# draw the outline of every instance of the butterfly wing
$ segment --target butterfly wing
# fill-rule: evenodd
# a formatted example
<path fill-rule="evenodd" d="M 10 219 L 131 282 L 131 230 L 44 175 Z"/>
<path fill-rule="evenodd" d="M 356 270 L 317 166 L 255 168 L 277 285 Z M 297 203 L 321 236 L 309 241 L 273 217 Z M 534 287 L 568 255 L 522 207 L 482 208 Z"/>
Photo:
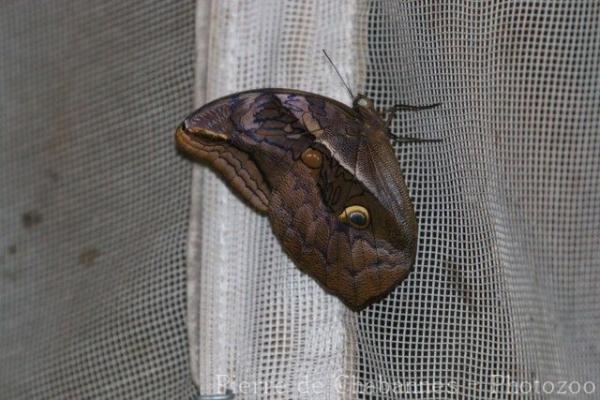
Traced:
<path fill-rule="evenodd" d="M 413 211 L 397 160 L 389 141 L 375 140 L 364 134 L 364 120 L 352 109 L 334 100 L 308 93 L 282 89 L 266 89 L 240 93 L 211 102 L 190 115 L 177 130 L 177 142 L 180 149 L 192 158 L 210 163 L 243 199 L 259 211 L 268 213 L 274 232 L 293 261 L 354 310 L 359 310 L 387 293 L 406 276 L 414 260 L 416 233 Z M 347 208 L 356 206 L 369 211 L 369 225 L 359 229 L 341 217 Z"/>
<path fill-rule="evenodd" d="M 405 183 L 403 174 L 387 134 L 383 131 L 367 125 L 360 115 L 342 103 L 313 94 L 297 95 L 279 95 L 284 105 L 300 120 L 310 121 L 311 129 L 317 133 L 315 140 L 329 151 L 344 169 L 352 174 L 378 199 L 382 206 L 394 215 L 398 223 L 404 228 L 402 233 L 405 238 L 413 241 L 412 248 L 416 247 L 416 220 L 412 203 Z"/>

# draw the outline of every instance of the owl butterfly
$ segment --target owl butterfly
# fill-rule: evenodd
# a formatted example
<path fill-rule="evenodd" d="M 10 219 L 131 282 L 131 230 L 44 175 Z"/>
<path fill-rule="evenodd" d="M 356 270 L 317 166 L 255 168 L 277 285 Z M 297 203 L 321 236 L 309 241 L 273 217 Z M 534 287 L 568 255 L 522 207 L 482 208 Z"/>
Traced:
<path fill-rule="evenodd" d="M 299 268 L 317 280 L 326 290 L 340 298 L 349 308 L 358 311 L 384 296 L 406 277 L 414 262 L 417 242 L 417 227 L 414 209 L 390 140 L 389 126 L 395 112 L 433 107 L 397 106 L 391 110 L 387 121 L 374 107 L 373 101 L 364 96 L 355 96 L 352 108 L 332 99 L 306 92 L 284 89 L 261 89 L 237 93 L 208 103 L 187 117 L 177 129 L 176 142 L 179 150 L 194 160 L 205 162 L 220 174 L 235 192 L 258 212 L 268 215 L 273 231 L 289 256 Z M 406 142 L 419 139 L 398 138 Z"/>

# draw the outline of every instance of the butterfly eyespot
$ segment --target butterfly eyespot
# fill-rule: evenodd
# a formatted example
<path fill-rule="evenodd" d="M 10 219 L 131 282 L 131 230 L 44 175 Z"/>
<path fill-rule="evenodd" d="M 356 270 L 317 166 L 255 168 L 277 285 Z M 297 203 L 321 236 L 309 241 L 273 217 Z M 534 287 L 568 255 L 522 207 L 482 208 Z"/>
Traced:
<path fill-rule="evenodd" d="M 319 169 L 322 165 L 323 159 L 322 155 L 319 151 L 309 148 L 303 152 L 301 156 L 303 163 L 312 169 Z"/>
<path fill-rule="evenodd" d="M 357 205 L 353 205 L 348 207 L 344 209 L 340 215 L 340 219 L 344 222 L 348 223 L 354 227 L 359 229 L 363 229 L 367 227 L 370 223 L 370 218 L 369 213 L 367 209 L 361 206 Z"/>

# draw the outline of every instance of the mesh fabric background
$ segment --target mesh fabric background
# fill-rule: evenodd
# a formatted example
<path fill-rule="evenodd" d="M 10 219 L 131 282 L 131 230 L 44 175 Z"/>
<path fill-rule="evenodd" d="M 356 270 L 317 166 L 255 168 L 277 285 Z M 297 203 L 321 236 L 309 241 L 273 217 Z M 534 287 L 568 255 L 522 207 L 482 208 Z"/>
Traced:
<path fill-rule="evenodd" d="M 172 130 L 192 107 L 194 59 L 194 2 L 85 1 L 12 1 L 0 3 L 0 399 L 160 399 L 190 398 L 195 391 L 190 378 L 185 319 L 185 253 L 189 213 L 190 165 L 175 154 Z"/>
<path fill-rule="evenodd" d="M 418 258 L 413 273 L 393 294 L 359 314 L 349 312 L 286 259 L 265 218 L 253 214 L 210 172 L 200 167 L 196 170 L 190 254 L 190 315 L 194 377 L 205 394 L 223 390 L 227 381 L 239 398 L 401 398 L 414 399 L 563 398 L 558 389 L 562 381 L 579 383 L 571 388 L 579 398 L 598 398 L 600 308 L 596 305 L 600 276 L 600 181 L 599 96 L 600 42 L 597 24 L 600 8 L 597 2 L 423 1 L 318 2 L 274 1 L 201 2 L 209 33 L 198 36 L 205 86 L 198 94 L 199 103 L 243 89 L 266 87 L 300 88 L 348 101 L 343 88 L 319 52 L 326 47 L 353 87 L 370 95 L 381 108 L 397 103 L 421 104 L 444 103 L 438 110 L 400 115 L 394 126 L 396 132 L 424 138 L 443 138 L 441 143 L 397 147 L 420 222 Z"/>
<path fill-rule="evenodd" d="M 600 381 L 600 309 L 596 304 L 600 280 L 600 87 L 599 4 L 594 1 L 515 2 L 511 1 L 238 1 L 191 2 L 3 2 L 0 11 L 0 398 L 190 398 L 194 392 L 188 371 L 206 394 L 219 391 L 217 374 L 228 375 L 233 389 L 239 382 L 264 383 L 256 395 L 251 388 L 236 398 L 401 398 L 414 399 L 565 398 L 559 394 L 533 395 L 492 383 L 496 374 L 517 382 Z M 349 102 L 347 94 L 319 52 L 326 47 L 355 91 L 367 92 L 381 108 L 399 102 L 418 104 L 442 102 L 442 108 L 416 114 L 400 114 L 393 129 L 407 135 L 443 139 L 442 143 L 397 147 L 420 222 L 418 259 L 412 275 L 388 297 L 360 314 L 353 314 L 290 263 L 272 234 L 266 219 L 251 212 L 207 169 L 196 167 L 190 194 L 190 167 L 174 153 L 173 128 L 192 107 L 194 41 L 197 54 L 196 103 L 247 88 L 274 86 L 300 88 Z M 185 252 L 188 245 L 188 321 L 190 354 L 186 337 Z M 391 393 L 381 382 L 407 385 L 402 395 Z M 376 384 L 373 395 L 361 394 L 360 382 Z M 594 395 L 579 394 L 576 398 L 599 398 L 597 387 Z"/>

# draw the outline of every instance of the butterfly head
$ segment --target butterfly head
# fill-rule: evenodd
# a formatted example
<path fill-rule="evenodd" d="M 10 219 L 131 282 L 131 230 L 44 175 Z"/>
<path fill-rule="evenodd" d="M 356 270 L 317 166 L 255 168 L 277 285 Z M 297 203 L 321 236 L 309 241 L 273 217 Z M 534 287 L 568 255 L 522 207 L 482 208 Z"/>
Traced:
<path fill-rule="evenodd" d="M 388 127 L 383 119 L 381 114 L 376 108 L 373 100 L 365 95 L 358 94 L 353 101 L 353 110 L 360 115 L 362 120 L 364 123 L 363 129 L 367 135 L 371 136 L 380 137 L 380 140 L 388 140 L 389 136 L 390 136 Z"/>
<path fill-rule="evenodd" d="M 370 111 L 374 112 L 375 110 L 374 104 L 373 100 L 366 96 L 367 95 L 358 94 L 353 100 L 353 108 L 359 112 L 363 111 Z"/>

